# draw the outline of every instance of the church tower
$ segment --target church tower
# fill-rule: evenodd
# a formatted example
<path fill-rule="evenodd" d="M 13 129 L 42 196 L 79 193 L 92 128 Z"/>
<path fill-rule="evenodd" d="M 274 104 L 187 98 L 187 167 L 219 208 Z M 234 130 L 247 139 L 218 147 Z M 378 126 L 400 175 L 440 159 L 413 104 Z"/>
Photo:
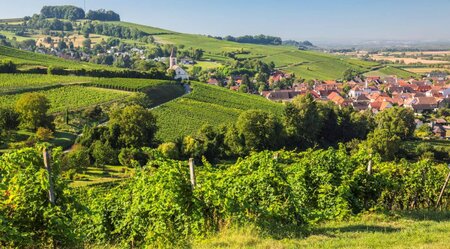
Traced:
<path fill-rule="evenodd" d="M 170 57 L 169 61 L 170 59 L 170 68 L 172 68 L 177 65 L 177 59 L 175 50 L 172 48 Z"/>

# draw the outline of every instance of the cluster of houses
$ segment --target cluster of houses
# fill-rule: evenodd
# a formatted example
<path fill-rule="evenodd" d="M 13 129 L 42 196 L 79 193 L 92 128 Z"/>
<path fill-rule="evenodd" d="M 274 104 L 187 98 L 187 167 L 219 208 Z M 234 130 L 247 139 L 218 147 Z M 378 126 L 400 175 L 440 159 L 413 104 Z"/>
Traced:
<path fill-rule="evenodd" d="M 316 99 L 322 101 L 332 101 L 337 105 L 343 107 L 351 106 L 355 109 L 361 111 L 370 110 L 375 113 L 394 106 L 401 106 L 411 108 L 417 113 L 422 113 L 428 111 L 433 111 L 447 104 L 450 99 L 450 85 L 446 84 L 448 79 L 447 75 L 440 75 L 443 77 L 429 77 L 422 80 L 417 80 L 413 79 L 407 80 L 402 79 L 395 76 L 383 77 L 368 77 L 364 80 L 353 81 L 342 83 L 331 80 L 323 81 L 315 81 L 313 85 L 302 83 L 294 84 L 292 89 L 267 91 L 262 92 L 261 95 L 272 101 L 290 101 L 298 95 L 310 93 Z"/>
<path fill-rule="evenodd" d="M 377 77 L 379 76 L 368 77 L 364 80 L 357 79 L 357 80 L 344 83 L 340 83 L 332 80 L 322 81 L 315 81 L 314 84 L 300 83 L 293 85 L 292 89 L 267 91 L 262 92 L 261 95 L 272 101 L 292 101 L 296 96 L 310 93 L 317 101 L 330 101 L 341 107 L 352 107 L 356 110 L 361 111 L 369 111 L 376 113 L 392 107 L 397 106 L 413 109 L 416 114 L 420 114 L 435 111 L 439 108 L 449 106 L 450 102 L 450 85 L 448 82 L 450 78 L 447 74 L 436 72 L 421 80 L 412 79 L 406 80 L 395 76 Z M 439 119 L 426 124 L 431 126 L 433 133 L 437 136 L 443 138 L 450 138 L 450 127 L 445 119 Z"/>

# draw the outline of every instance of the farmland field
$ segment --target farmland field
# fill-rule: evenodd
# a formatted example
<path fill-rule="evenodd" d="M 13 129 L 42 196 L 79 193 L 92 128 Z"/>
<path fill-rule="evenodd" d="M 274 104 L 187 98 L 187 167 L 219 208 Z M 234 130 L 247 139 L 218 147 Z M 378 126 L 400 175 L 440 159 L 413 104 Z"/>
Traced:
<path fill-rule="evenodd" d="M 388 56 L 375 55 L 371 57 L 373 58 L 372 59 L 379 61 L 382 60 L 395 62 L 398 61 L 404 61 L 405 64 L 413 64 L 417 63 L 428 64 L 446 64 L 450 63 L 449 61 L 443 60 L 432 60 L 424 58 L 406 58 L 402 57 Z"/>
<path fill-rule="evenodd" d="M 153 110 L 157 117 L 159 130 L 157 136 L 160 139 L 164 141 L 171 141 L 179 137 L 195 133 L 203 124 L 209 124 L 213 126 L 235 122 L 240 113 L 245 110 L 254 109 L 260 109 L 272 112 L 278 115 L 282 113 L 283 107 L 281 104 L 271 102 L 263 98 L 258 96 L 234 92 L 221 87 L 211 86 L 203 83 L 191 82 L 193 90 L 192 93 L 174 101 L 165 104 Z"/>
<path fill-rule="evenodd" d="M 431 72 L 437 70 L 450 70 L 450 68 L 438 68 L 426 67 L 422 67 L 418 68 L 412 67 L 414 68 L 403 68 L 404 70 L 419 74 L 423 74 Z"/>
<path fill-rule="evenodd" d="M 50 101 L 51 105 L 50 112 L 53 113 L 65 111 L 67 109 L 71 110 L 86 107 L 92 105 L 99 104 L 111 101 L 118 100 L 130 95 L 130 93 L 122 91 L 80 86 L 65 86 L 58 88 L 49 90 L 39 91 L 37 92 L 44 94 Z M 0 100 L 1 106 L 11 107 L 15 105 L 16 101 L 24 94 L 12 95 L 0 96 Z"/>
<path fill-rule="evenodd" d="M 389 66 L 387 66 L 375 71 L 372 71 L 365 74 L 365 76 L 378 76 L 382 77 L 395 75 L 399 77 L 404 79 L 408 79 L 412 77 L 414 78 L 418 78 L 419 76 L 418 74 L 411 72 L 405 70 L 400 68 Z"/>

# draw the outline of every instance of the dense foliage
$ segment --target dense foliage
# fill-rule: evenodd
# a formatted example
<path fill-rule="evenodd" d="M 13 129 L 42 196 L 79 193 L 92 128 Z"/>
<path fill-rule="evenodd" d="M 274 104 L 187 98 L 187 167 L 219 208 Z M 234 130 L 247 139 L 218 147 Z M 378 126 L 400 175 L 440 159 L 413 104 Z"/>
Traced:
<path fill-rule="evenodd" d="M 85 204 L 91 212 L 80 218 L 79 223 L 89 242 L 103 244 L 118 244 L 122 246 L 152 247 L 170 247 L 185 246 L 190 240 L 210 234 L 229 226 L 254 224 L 268 234 L 283 237 L 292 233 L 305 234 L 309 224 L 329 219 L 342 219 L 369 210 L 410 210 L 434 207 L 442 183 L 448 170 L 445 165 L 434 165 L 426 160 L 415 163 L 402 162 L 398 163 L 380 163 L 377 156 L 373 156 L 373 171 L 367 174 L 366 168 L 371 156 L 362 150 L 350 156 L 344 148 L 336 149 L 309 151 L 303 153 L 279 152 L 264 152 L 252 155 L 231 166 L 222 168 L 213 167 L 206 162 L 198 171 L 197 185 L 193 190 L 189 183 L 188 168 L 185 163 L 167 160 L 160 158 L 149 162 L 146 169 L 140 170 L 134 178 L 108 191 L 79 190 Z"/>
<path fill-rule="evenodd" d="M 99 10 L 90 10 L 86 15 L 86 19 L 104 21 L 120 21 L 120 15 L 114 12 L 115 11 L 101 9 Z"/>
<path fill-rule="evenodd" d="M 282 40 L 280 37 L 276 37 L 263 35 L 259 35 L 254 36 L 248 35 L 239 37 L 227 36 L 221 39 L 225 40 L 230 41 L 241 43 L 261 44 L 266 45 L 280 45 L 282 44 Z"/>
<path fill-rule="evenodd" d="M 120 25 L 105 23 L 87 22 L 89 23 L 84 24 L 82 28 L 82 31 L 84 34 L 88 34 L 92 33 L 102 35 L 116 37 L 126 39 L 133 39 L 137 40 L 138 39 L 150 35 L 146 33 L 134 28 L 125 27 Z"/>
<path fill-rule="evenodd" d="M 70 247 L 75 245 L 79 242 L 73 221 L 76 203 L 70 194 L 64 181 L 60 176 L 60 150 L 54 150 L 52 154 L 54 160 L 51 161 L 52 175 L 48 173 L 43 164 L 42 151 L 35 149 L 23 149 L 16 152 L 3 155 L 0 160 L 0 247 L 22 248 L 43 247 L 51 245 L 55 247 Z M 52 184 L 56 199 L 54 204 L 49 201 L 50 180 Z"/>
<path fill-rule="evenodd" d="M 41 15 L 46 18 L 50 18 L 67 19 L 71 20 L 84 19 L 85 15 L 84 9 L 73 6 L 67 5 L 64 6 L 44 6 L 41 10 Z"/>

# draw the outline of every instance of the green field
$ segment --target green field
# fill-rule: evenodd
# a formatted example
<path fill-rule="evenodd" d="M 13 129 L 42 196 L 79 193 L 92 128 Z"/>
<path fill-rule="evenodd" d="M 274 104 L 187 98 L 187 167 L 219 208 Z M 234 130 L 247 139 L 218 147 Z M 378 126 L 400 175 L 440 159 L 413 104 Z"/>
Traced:
<path fill-rule="evenodd" d="M 419 77 L 419 75 L 412 72 L 407 71 L 400 68 L 389 66 L 385 67 L 384 67 L 378 70 L 366 73 L 365 76 L 378 76 L 383 77 L 395 75 L 399 77 L 404 79 L 417 78 Z"/>
<path fill-rule="evenodd" d="M 78 86 L 65 86 L 63 87 L 47 90 L 39 91 L 37 92 L 42 93 L 50 100 L 51 105 L 50 112 L 53 113 L 65 111 L 66 109 L 75 110 L 92 105 L 100 104 L 121 99 L 131 94 L 128 92 L 115 90 Z M 17 101 L 23 94 L 0 96 L 0 100 L 1 106 L 9 107 L 13 107 Z"/>
<path fill-rule="evenodd" d="M 317 225 L 312 229 L 311 234 L 307 235 L 303 238 L 285 238 L 280 240 L 260 233 L 255 229 L 250 228 L 230 229 L 208 239 L 194 243 L 193 248 L 201 249 L 220 248 L 277 248 L 281 249 L 288 248 L 355 248 L 362 249 L 377 248 L 381 249 L 390 248 L 402 249 L 411 248 L 445 249 L 449 248 L 450 242 L 450 213 L 445 211 L 441 213 L 436 212 L 401 213 L 396 215 L 367 214 L 352 219 L 348 221 L 336 222 L 332 221 Z"/>
<path fill-rule="evenodd" d="M 69 76 L 47 75 L 29 74 L 0 74 L 0 94 L 11 93 L 43 88 L 58 85 L 78 83 L 83 83 L 87 82 L 92 81 L 92 78 L 87 77 Z"/>
<path fill-rule="evenodd" d="M 260 109 L 272 112 L 280 115 L 284 107 L 280 104 L 271 102 L 259 96 L 234 92 L 220 87 L 212 86 L 202 83 L 192 82 L 193 92 L 183 97 L 154 109 L 154 112 L 157 116 L 159 130 L 157 136 L 160 139 L 164 141 L 171 141 L 175 139 L 186 135 L 195 133 L 203 124 L 209 124 L 215 126 L 222 124 L 235 122 L 241 112 L 250 109 Z"/>
<path fill-rule="evenodd" d="M 134 170 L 123 166 L 106 166 L 103 168 L 89 167 L 81 173 L 77 174 L 74 179 L 69 185 L 72 187 L 82 187 L 91 185 L 117 181 L 122 180 L 128 178 L 133 174 Z"/>
<path fill-rule="evenodd" d="M 140 90 L 151 87 L 157 87 L 162 85 L 171 84 L 171 82 L 166 80 L 146 79 L 123 78 L 91 78 L 90 84 L 91 84 L 97 87 L 123 88 L 132 91 L 136 90 Z"/>
<path fill-rule="evenodd" d="M 54 56 L 41 54 L 12 48 L 3 46 L 0 46 L 0 60 L 9 60 L 20 66 L 18 67 L 27 66 L 42 66 L 47 67 L 51 66 L 67 68 L 74 69 L 97 69 L 116 70 L 120 70 L 117 68 L 95 64 L 76 61 L 67 60 Z"/>
<path fill-rule="evenodd" d="M 17 97 L 12 95 L 33 91 L 43 91 L 70 85 L 82 85 L 95 87 L 128 91 L 142 91 L 146 93 L 151 100 L 153 105 L 157 105 L 168 101 L 184 94 L 184 88 L 179 84 L 175 82 L 164 80 L 141 79 L 123 78 L 100 78 L 73 76 L 42 75 L 32 74 L 0 74 L 0 96 L 5 102 L 1 105 L 11 105 L 11 101 L 17 100 Z M 110 101 L 112 97 L 103 90 L 102 94 L 98 95 L 99 99 L 104 97 L 104 102 Z M 54 103 L 54 105 L 61 106 L 65 103 L 65 99 L 60 99 L 62 103 Z M 1 97 L 1 95 L 11 95 L 5 96 Z M 93 103 L 89 102 L 89 105 Z"/>

